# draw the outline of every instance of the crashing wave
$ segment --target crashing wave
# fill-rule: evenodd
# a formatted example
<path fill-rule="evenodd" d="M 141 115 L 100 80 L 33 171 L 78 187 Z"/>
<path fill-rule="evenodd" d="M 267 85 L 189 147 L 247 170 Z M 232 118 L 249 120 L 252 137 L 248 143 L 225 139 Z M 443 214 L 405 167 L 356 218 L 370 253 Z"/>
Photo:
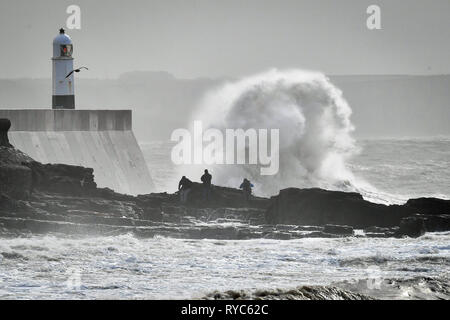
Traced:
<path fill-rule="evenodd" d="M 276 175 L 268 176 L 260 176 L 260 165 L 213 165 L 214 184 L 237 187 L 244 176 L 254 182 L 256 194 L 267 196 L 276 194 L 281 189 L 289 187 L 318 187 L 335 190 L 359 192 L 366 198 L 374 202 L 400 202 L 381 194 L 367 182 L 355 176 L 347 164 L 349 159 L 360 151 L 352 135 L 354 128 L 350 119 L 352 111 L 341 92 L 323 73 L 299 70 L 280 71 L 275 69 L 264 73 L 248 77 L 238 81 L 228 83 L 206 95 L 192 119 L 201 120 L 204 128 L 231 129 L 279 129 L 280 139 L 279 147 L 280 169 Z M 181 171 L 194 177 L 201 174 L 200 166 L 182 166 Z"/>

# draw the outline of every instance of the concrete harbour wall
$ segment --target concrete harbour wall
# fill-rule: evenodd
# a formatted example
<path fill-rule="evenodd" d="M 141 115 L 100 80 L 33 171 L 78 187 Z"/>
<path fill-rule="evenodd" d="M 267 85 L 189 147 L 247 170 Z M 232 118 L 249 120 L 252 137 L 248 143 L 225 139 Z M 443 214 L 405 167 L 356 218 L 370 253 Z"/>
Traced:
<path fill-rule="evenodd" d="M 82 110 L 18 109 L 0 110 L 0 118 L 9 118 L 12 124 L 9 134 L 11 144 L 36 160 L 45 163 L 62 163 L 93 168 L 95 180 L 99 187 L 108 187 L 118 192 L 130 194 L 144 194 L 153 191 L 153 182 L 141 151 L 132 130 L 132 117 L 131 110 Z"/>

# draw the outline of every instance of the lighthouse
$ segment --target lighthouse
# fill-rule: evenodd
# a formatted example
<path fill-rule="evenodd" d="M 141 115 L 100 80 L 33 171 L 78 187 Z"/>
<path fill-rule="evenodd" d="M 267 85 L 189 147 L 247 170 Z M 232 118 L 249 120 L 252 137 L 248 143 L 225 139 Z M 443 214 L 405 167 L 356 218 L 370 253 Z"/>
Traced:
<path fill-rule="evenodd" d="M 61 28 L 58 35 L 54 38 L 53 43 L 52 72 L 52 109 L 75 109 L 74 82 L 74 78 L 73 73 L 70 74 L 73 69 L 73 59 L 72 55 L 73 51 L 73 46 L 71 38 L 66 34 L 64 29 Z"/>
<path fill-rule="evenodd" d="M 11 145 L 24 152 L 37 161 L 44 163 L 60 163 L 70 165 L 89 167 L 93 169 L 97 186 L 103 188 L 109 188 L 117 192 L 134 195 L 147 194 L 154 191 L 154 185 L 144 157 L 132 130 L 132 110 L 126 109 L 75 109 L 74 96 L 74 73 L 87 68 L 81 67 L 73 70 L 73 46 L 70 38 L 62 28 L 58 35 L 54 38 L 52 63 L 53 71 L 52 78 L 53 86 L 52 109 L 0 109 L 0 118 L 10 119 L 0 123 L 0 145 Z M 1 136 L 1 130 L 6 131 L 9 127 L 9 139 Z"/>

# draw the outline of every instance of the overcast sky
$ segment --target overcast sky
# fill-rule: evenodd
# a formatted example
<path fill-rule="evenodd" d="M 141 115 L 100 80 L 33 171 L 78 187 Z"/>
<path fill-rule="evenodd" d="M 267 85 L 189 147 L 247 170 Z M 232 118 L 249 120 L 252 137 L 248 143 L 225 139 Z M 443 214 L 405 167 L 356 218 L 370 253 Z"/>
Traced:
<path fill-rule="evenodd" d="M 163 0 L 159 1 L 143 0 L 87 0 L 43 0 L 35 1 L 13 0 L 0 0 L 0 78 L 32 77 L 51 78 L 51 43 L 59 28 L 65 25 L 68 15 L 65 11 L 68 5 L 77 3 L 81 8 L 81 30 L 66 30 L 74 42 L 75 66 L 85 65 L 91 68 L 81 77 L 114 78 L 127 71 L 163 70 L 183 78 L 231 76 L 235 77 L 265 70 L 269 68 L 301 68 L 318 70 L 331 74 L 450 74 L 450 0 L 291 0 L 235 0 Z M 371 3 L 381 6 L 382 30 L 369 31 L 366 26 L 366 9 Z"/>

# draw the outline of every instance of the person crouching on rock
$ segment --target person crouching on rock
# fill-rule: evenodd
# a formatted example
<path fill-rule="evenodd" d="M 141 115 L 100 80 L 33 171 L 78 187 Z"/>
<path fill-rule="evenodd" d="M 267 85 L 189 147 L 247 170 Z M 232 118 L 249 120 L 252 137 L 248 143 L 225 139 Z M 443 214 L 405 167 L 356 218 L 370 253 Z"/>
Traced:
<path fill-rule="evenodd" d="M 252 193 L 252 187 L 254 187 L 254 185 L 247 179 L 245 177 L 242 183 L 241 182 L 240 189 L 244 190 L 243 191 L 244 200 L 249 201 Z"/>
<path fill-rule="evenodd" d="M 208 201 L 210 199 L 211 189 L 211 185 L 212 175 L 210 174 L 209 173 L 207 169 L 206 170 L 205 168 L 204 173 L 201 178 L 201 180 L 203 184 L 203 197 L 205 201 Z"/>
<path fill-rule="evenodd" d="M 187 202 L 188 194 L 190 193 L 193 183 L 193 182 L 184 176 L 183 176 L 179 182 L 178 188 L 180 196 L 180 199 L 181 203 L 185 203 Z"/>

